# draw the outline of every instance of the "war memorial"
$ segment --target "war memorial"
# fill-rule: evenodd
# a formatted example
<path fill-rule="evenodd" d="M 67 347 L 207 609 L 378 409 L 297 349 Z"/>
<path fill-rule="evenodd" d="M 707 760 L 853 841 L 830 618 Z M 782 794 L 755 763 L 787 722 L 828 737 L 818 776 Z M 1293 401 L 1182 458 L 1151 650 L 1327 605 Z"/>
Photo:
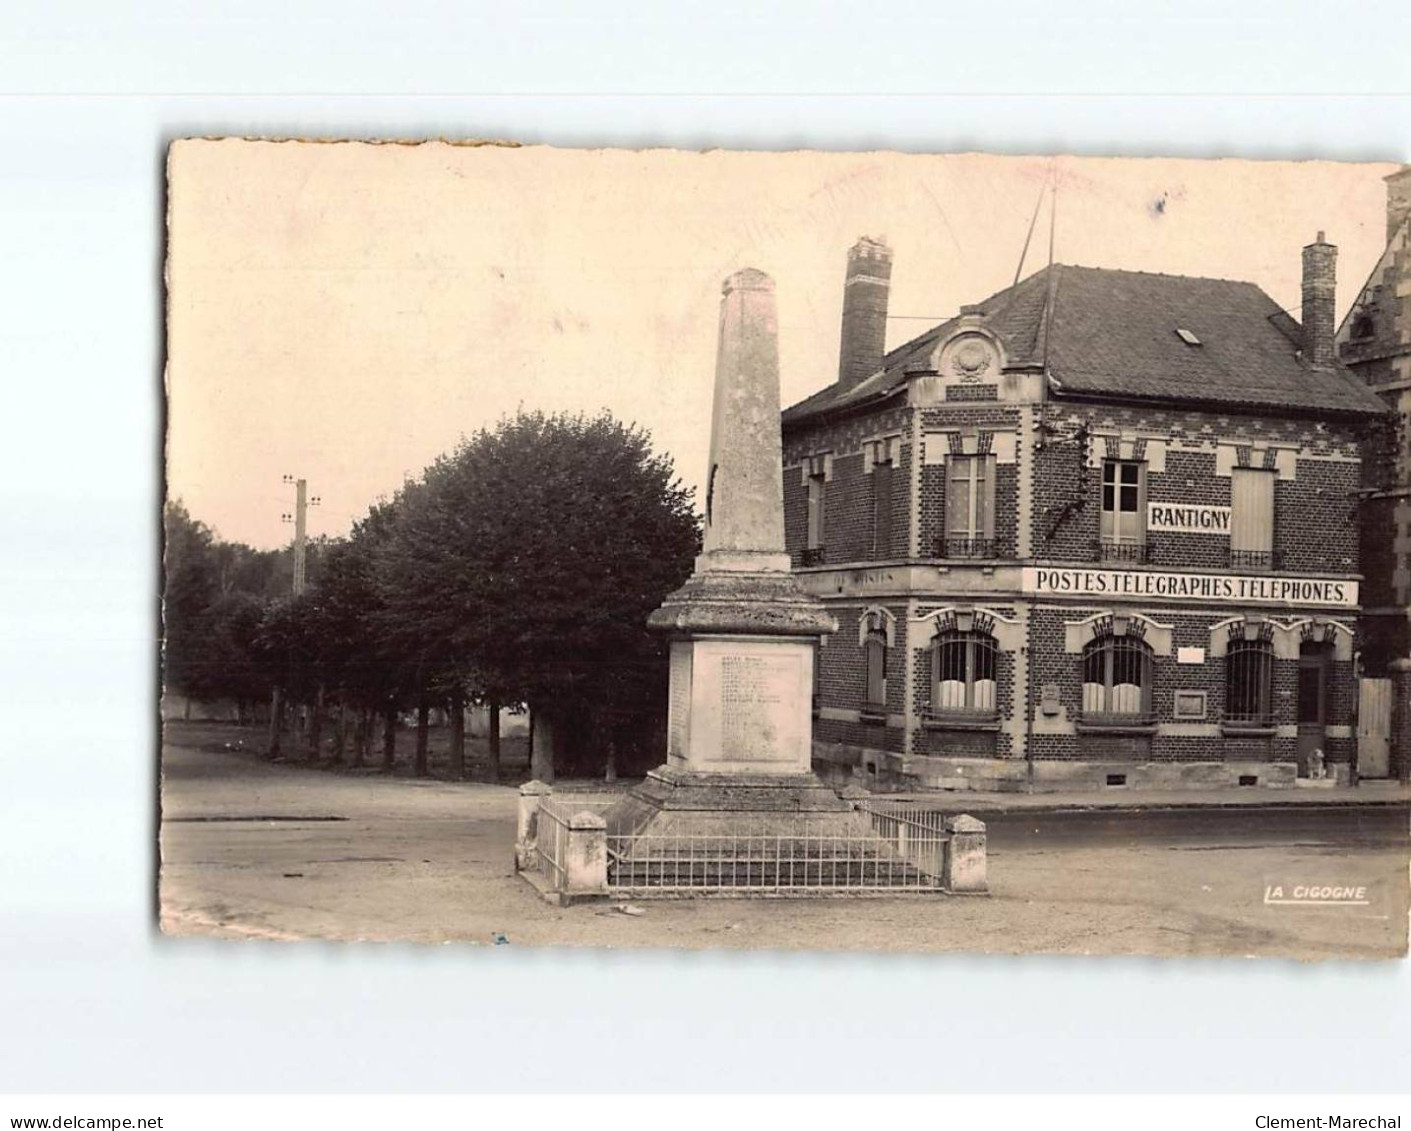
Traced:
<path fill-rule="evenodd" d="M 781 479 L 780 389 L 775 287 L 769 275 L 747 268 L 725 280 L 720 315 L 703 547 L 692 575 L 650 618 L 650 626 L 671 636 L 667 761 L 627 794 L 612 798 L 561 796 L 537 780 L 522 786 L 515 858 L 519 872 L 557 902 L 605 896 L 897 894 L 902 893 L 986 893 L 984 825 L 976 819 L 874 800 L 862 789 L 833 790 L 812 772 L 812 691 L 817 641 L 838 629 L 835 618 L 796 582 L 785 546 Z"/>

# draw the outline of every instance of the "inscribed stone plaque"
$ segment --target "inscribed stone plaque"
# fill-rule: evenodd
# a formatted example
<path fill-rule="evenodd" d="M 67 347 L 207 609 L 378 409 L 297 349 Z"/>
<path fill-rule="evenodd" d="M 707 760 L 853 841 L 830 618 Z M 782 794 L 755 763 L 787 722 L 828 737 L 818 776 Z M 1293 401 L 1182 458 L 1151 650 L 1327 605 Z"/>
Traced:
<path fill-rule="evenodd" d="M 733 761 L 773 761 L 789 759 L 790 753 L 781 749 L 780 730 L 791 708 L 789 698 L 798 685 L 798 658 L 785 656 L 726 655 L 721 657 L 720 708 L 722 755 Z"/>
<path fill-rule="evenodd" d="M 669 717 L 668 754 L 684 758 L 687 754 L 690 705 L 691 699 L 692 655 L 689 645 L 679 645 L 672 648 L 670 656 Z"/>
<path fill-rule="evenodd" d="M 1207 712 L 1207 695 L 1206 691 L 1182 690 L 1175 691 L 1173 703 L 1173 714 L 1176 719 L 1187 720 L 1205 719 Z"/>

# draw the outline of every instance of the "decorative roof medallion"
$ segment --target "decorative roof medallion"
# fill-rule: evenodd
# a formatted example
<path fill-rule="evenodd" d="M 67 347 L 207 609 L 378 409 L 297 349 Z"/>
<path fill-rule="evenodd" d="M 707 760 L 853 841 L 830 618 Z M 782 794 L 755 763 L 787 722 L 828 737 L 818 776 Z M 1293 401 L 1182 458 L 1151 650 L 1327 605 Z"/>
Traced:
<path fill-rule="evenodd" d="M 960 335 L 946 346 L 942 359 L 941 372 L 966 384 L 978 383 L 997 366 L 997 354 L 992 344 L 983 336 L 974 333 Z"/>

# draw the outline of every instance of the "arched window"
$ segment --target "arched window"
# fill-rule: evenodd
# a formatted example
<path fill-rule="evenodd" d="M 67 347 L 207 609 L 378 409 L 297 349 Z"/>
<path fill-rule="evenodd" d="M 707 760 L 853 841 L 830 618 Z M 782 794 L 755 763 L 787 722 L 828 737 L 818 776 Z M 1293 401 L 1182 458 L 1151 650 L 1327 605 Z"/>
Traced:
<path fill-rule="evenodd" d="M 1083 689 L 1082 708 L 1085 719 L 1101 721 L 1132 722 L 1147 720 L 1151 712 L 1152 651 L 1144 641 L 1132 636 L 1103 635 L 1090 642 L 1084 649 L 1082 660 Z"/>
<path fill-rule="evenodd" d="M 937 635 L 934 649 L 931 697 L 932 714 L 955 716 L 963 715 L 993 717 L 997 712 L 996 689 L 996 644 L 993 637 L 985 633 L 951 630 Z"/>
<path fill-rule="evenodd" d="M 1272 643 L 1266 639 L 1236 639 L 1229 642 L 1226 653 L 1225 694 L 1225 717 L 1228 722 L 1256 725 L 1268 723 L 1272 717 L 1271 680 L 1274 656 Z"/>
<path fill-rule="evenodd" d="M 873 632 L 868 634 L 864 642 L 866 681 L 866 686 L 863 712 L 869 714 L 884 714 L 886 710 L 886 673 L 887 651 L 885 634 L 879 632 Z"/>

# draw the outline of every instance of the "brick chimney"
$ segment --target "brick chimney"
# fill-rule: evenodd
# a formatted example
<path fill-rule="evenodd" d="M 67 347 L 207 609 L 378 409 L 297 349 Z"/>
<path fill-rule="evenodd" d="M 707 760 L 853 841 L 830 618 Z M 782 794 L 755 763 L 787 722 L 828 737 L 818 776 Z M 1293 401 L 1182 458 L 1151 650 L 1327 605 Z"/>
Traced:
<path fill-rule="evenodd" d="M 1324 233 L 1319 231 L 1315 242 L 1302 249 L 1302 314 L 1303 356 L 1313 367 L 1330 367 L 1336 362 L 1335 283 L 1337 248 L 1324 240 Z"/>
<path fill-rule="evenodd" d="M 880 369 L 885 351 L 886 322 L 893 254 L 884 240 L 861 237 L 849 251 L 846 270 L 841 335 L 838 384 L 844 388 L 851 388 Z"/>
<path fill-rule="evenodd" d="M 1407 166 L 1385 178 L 1388 193 L 1387 204 L 1387 242 L 1390 242 L 1411 213 L 1411 166 Z"/>

